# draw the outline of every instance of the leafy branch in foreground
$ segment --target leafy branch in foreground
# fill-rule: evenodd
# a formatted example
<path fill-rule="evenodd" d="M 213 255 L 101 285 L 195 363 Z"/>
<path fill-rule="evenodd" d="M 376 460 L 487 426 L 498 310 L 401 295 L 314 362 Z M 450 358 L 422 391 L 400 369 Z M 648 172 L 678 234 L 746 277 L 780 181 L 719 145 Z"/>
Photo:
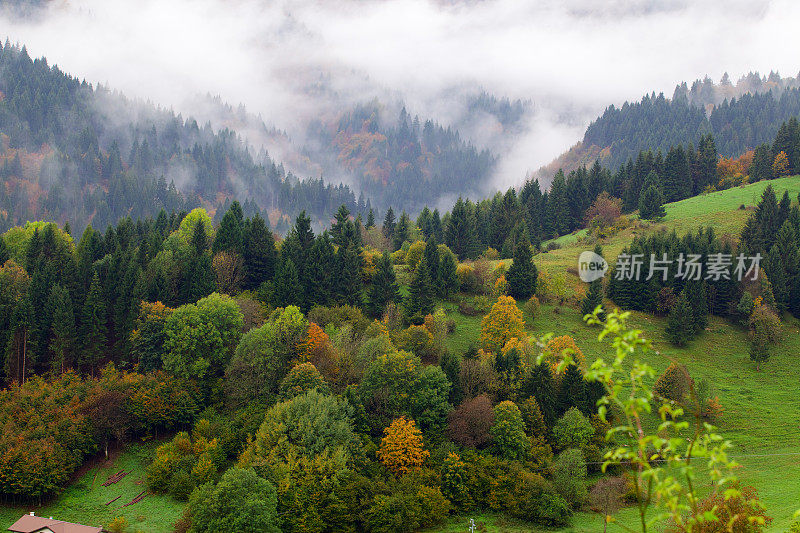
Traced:
<path fill-rule="evenodd" d="M 622 524 L 609 515 L 605 520 L 625 530 L 647 532 L 656 524 L 672 522 L 678 531 L 759 531 L 769 519 L 765 516 L 763 507 L 753 492 L 741 490 L 733 470 L 739 465 L 726 454 L 732 445 L 702 418 L 700 409 L 689 408 L 686 418 L 683 406 L 667 400 L 658 399 L 651 388 L 655 373 L 653 368 L 639 359 L 641 355 L 653 350 L 651 342 L 642 337 L 642 331 L 628 327 L 629 312 L 612 311 L 601 321 L 602 311 L 600 306 L 583 318 L 590 324 L 604 326 L 598 340 L 608 340 L 615 351 L 613 360 L 597 359 L 586 373 L 586 380 L 602 382 L 607 393 L 598 403 L 599 418 L 612 425 L 605 438 L 614 446 L 604 456 L 603 472 L 612 466 L 627 468 L 632 474 L 639 524 L 634 527 Z M 709 506 L 697 491 L 698 462 L 705 463 L 717 504 Z M 698 397 L 692 384 L 688 404 L 698 403 Z M 566 354 L 558 367 L 565 367 L 572 363 L 570 355 Z M 654 408 L 657 412 L 657 425 L 653 428 L 652 417 Z"/>

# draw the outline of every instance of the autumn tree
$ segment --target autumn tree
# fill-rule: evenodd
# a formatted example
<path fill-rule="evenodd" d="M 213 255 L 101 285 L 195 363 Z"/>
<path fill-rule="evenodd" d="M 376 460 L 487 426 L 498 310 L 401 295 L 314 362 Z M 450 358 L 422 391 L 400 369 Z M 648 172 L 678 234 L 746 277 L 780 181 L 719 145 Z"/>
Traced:
<path fill-rule="evenodd" d="M 776 155 L 773 161 L 772 166 L 772 176 L 777 177 L 785 176 L 789 174 L 789 161 L 786 153 L 780 150 Z"/>
<path fill-rule="evenodd" d="M 522 312 L 517 306 L 514 298 L 507 296 L 500 296 L 497 301 L 492 307 L 489 314 L 484 317 L 481 324 L 481 345 L 487 351 L 494 353 L 500 353 L 505 344 L 512 338 L 522 338 L 524 334 L 524 320 Z"/>
<path fill-rule="evenodd" d="M 423 448 L 422 432 L 416 427 L 414 420 L 402 417 L 395 420 L 384 431 L 385 436 L 381 439 L 381 444 L 376 453 L 377 457 L 384 465 L 388 469 L 397 476 L 402 476 L 415 469 L 420 467 L 431 454 Z"/>

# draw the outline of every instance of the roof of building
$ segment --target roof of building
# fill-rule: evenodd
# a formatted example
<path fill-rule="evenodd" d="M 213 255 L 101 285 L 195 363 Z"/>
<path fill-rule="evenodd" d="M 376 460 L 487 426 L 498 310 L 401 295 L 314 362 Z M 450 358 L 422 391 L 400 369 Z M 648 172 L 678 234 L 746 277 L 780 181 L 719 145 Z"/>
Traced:
<path fill-rule="evenodd" d="M 102 533 L 103 531 L 102 527 L 94 527 L 47 518 L 37 516 L 31 514 L 23 516 L 7 529 L 16 533 Z"/>

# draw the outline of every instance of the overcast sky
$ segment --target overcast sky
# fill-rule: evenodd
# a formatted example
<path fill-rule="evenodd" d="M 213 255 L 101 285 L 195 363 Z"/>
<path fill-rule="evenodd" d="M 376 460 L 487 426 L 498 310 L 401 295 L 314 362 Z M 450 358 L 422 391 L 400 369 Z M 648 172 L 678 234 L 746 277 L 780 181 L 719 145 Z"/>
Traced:
<path fill-rule="evenodd" d="M 497 185 L 517 182 L 579 140 L 587 123 L 607 105 L 641 97 L 646 91 L 663 91 L 670 97 L 677 82 L 710 76 L 717 81 L 726 70 L 734 81 L 750 70 L 795 76 L 800 68 L 800 34 L 795 26 L 800 19 L 800 1 L 600 1 L 592 0 L 524 2 L 519 0 L 455 1 L 398 0 L 372 1 L 329 0 L 325 2 L 208 0 L 55 0 L 55 6 L 35 22 L 0 21 L 0 32 L 27 46 L 32 55 L 44 55 L 69 73 L 190 113 L 190 97 L 209 92 L 232 104 L 242 103 L 272 124 L 297 134 L 305 117 L 324 112 L 331 98 L 312 98 L 300 93 L 313 81 L 324 80 L 334 87 L 338 98 L 356 100 L 389 92 L 408 101 L 411 111 L 448 121 L 459 113 L 451 92 L 481 87 L 497 95 L 532 100 L 535 112 L 528 131 L 507 150 L 497 176 Z M 564 124 L 565 113 L 578 120 Z"/>

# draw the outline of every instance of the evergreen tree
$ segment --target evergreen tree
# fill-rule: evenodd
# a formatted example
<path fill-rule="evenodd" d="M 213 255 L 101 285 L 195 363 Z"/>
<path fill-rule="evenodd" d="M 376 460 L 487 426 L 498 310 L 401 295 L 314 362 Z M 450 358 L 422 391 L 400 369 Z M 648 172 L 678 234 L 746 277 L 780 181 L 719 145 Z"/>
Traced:
<path fill-rule="evenodd" d="M 367 220 L 365 226 L 366 229 L 369 229 L 375 227 L 375 217 L 374 212 L 372 208 L 370 208 L 368 213 Z"/>
<path fill-rule="evenodd" d="M 81 354 L 81 363 L 88 366 L 92 375 L 103 356 L 107 342 L 106 311 L 101 290 L 100 281 L 97 273 L 95 272 L 84 304 L 82 318 L 82 338 L 83 342 Z"/>
<path fill-rule="evenodd" d="M 783 264 L 777 244 L 771 247 L 765 259 L 764 266 L 764 270 L 768 278 L 771 283 L 776 305 L 779 311 L 784 311 L 788 308 L 789 302 L 789 287 Z"/>
<path fill-rule="evenodd" d="M 295 304 L 300 300 L 303 289 L 300 283 L 297 269 L 290 258 L 285 258 L 280 261 L 273 280 L 271 295 L 271 303 L 276 307 L 284 307 Z"/>
<path fill-rule="evenodd" d="M 550 366 L 546 363 L 542 363 L 533 366 L 526 375 L 520 388 L 520 398 L 526 398 L 533 397 L 539 405 L 548 427 L 552 427 L 555 422 L 558 418 L 557 394 L 555 382 Z"/>
<path fill-rule="evenodd" d="M 187 281 L 185 284 L 185 295 L 183 299 L 184 303 L 196 302 L 214 292 L 216 284 L 212 264 L 212 260 L 208 252 L 205 252 L 192 258 L 188 270 Z"/>
<path fill-rule="evenodd" d="M 238 201 L 234 200 L 222 219 L 213 244 L 213 254 L 215 255 L 220 252 L 229 252 L 238 254 L 241 258 L 243 254 L 244 244 L 244 231 L 243 214 L 241 206 Z"/>
<path fill-rule="evenodd" d="M 652 220 L 659 219 L 665 216 L 666 212 L 663 206 L 664 201 L 663 196 L 660 190 L 654 186 L 649 186 L 641 196 L 639 202 L 639 215 L 642 220 Z"/>
<path fill-rule="evenodd" d="M 7 246 L 3 238 L 0 235 L 0 266 L 6 263 L 10 257 Z"/>
<path fill-rule="evenodd" d="M 384 220 L 382 228 L 383 233 L 385 237 L 391 241 L 394 237 L 395 229 L 396 225 L 395 216 L 394 212 L 391 206 L 387 210 Z"/>
<path fill-rule="evenodd" d="M 456 263 L 453 257 L 450 253 L 445 253 L 442 258 L 440 265 L 440 269 L 442 293 L 442 298 L 447 299 L 458 291 L 459 285 L 459 281 Z"/>
<path fill-rule="evenodd" d="M 267 227 L 265 221 L 260 215 L 256 214 L 247 226 L 244 242 L 244 288 L 251 290 L 258 288 L 261 284 L 273 278 L 277 258 L 274 237 Z"/>
<path fill-rule="evenodd" d="M 459 259 L 471 259 L 477 256 L 478 252 L 477 247 L 476 223 L 474 215 L 471 211 L 469 202 L 459 197 L 452 209 L 449 220 L 445 229 L 445 238 L 447 246 L 457 255 Z"/>
<path fill-rule="evenodd" d="M 684 284 L 684 292 L 692 311 L 692 333 L 695 335 L 704 330 L 708 325 L 708 303 L 706 285 L 705 281 L 689 280 Z"/>
<path fill-rule="evenodd" d="M 664 162 L 664 193 L 665 199 L 669 202 L 678 201 L 689 197 L 692 193 L 692 184 L 691 175 L 685 151 L 682 146 L 673 146 L 670 149 Z"/>
<path fill-rule="evenodd" d="M 335 215 L 334 223 L 331 227 L 330 232 L 332 237 L 333 243 L 340 247 L 346 248 L 351 244 L 358 245 L 360 240 L 357 234 L 355 225 L 350 219 L 350 213 L 346 206 L 342 204 Z"/>
<path fill-rule="evenodd" d="M 404 242 L 410 239 L 410 234 L 411 230 L 410 223 L 410 219 L 404 210 L 394 230 L 392 241 L 394 250 L 399 250 L 402 246 Z"/>
<path fill-rule="evenodd" d="M 371 284 L 368 289 L 367 294 L 367 309 L 371 316 L 376 317 L 380 317 L 389 302 L 395 302 L 399 301 L 400 297 L 395 274 L 389 254 L 385 251 L 382 256 L 378 260 L 376 264 L 376 271 Z"/>
<path fill-rule="evenodd" d="M 312 283 L 312 288 L 308 306 L 310 308 L 316 305 L 329 305 L 333 298 L 335 289 L 334 284 L 334 280 L 337 270 L 336 254 L 327 232 L 325 232 L 316 237 L 315 241 L 310 254 L 309 276 Z"/>
<path fill-rule="evenodd" d="M 686 297 L 685 292 L 681 294 L 669 315 L 666 330 L 667 337 L 673 344 L 680 347 L 685 346 L 692 336 L 694 330 L 692 309 Z"/>
<path fill-rule="evenodd" d="M 533 264 L 530 244 L 526 234 L 517 243 L 514 253 L 513 262 L 506 275 L 506 279 L 508 284 L 508 294 L 518 300 L 526 300 L 532 296 L 535 291 L 538 274 L 536 266 Z"/>
<path fill-rule="evenodd" d="M 748 173 L 750 178 L 750 182 L 755 182 L 763 180 L 767 180 L 772 178 L 772 165 L 773 159 L 770 147 L 766 144 L 762 144 L 755 148 L 753 159 L 748 169 Z"/>
<path fill-rule="evenodd" d="M 588 291 L 582 302 L 581 311 L 583 315 L 591 314 L 598 305 L 602 305 L 604 297 L 603 278 L 601 278 L 590 282 Z M 594 248 L 594 253 L 602 257 L 602 249 L 599 244 Z M 604 312 L 602 312 L 600 318 L 604 320 Z"/>
<path fill-rule="evenodd" d="M 51 364 L 54 371 L 62 373 L 68 368 L 72 368 L 75 344 L 75 320 L 72 301 L 68 290 L 60 284 L 56 284 L 52 288 L 48 304 L 52 312 L 52 322 L 49 349 L 51 353 Z"/>
<path fill-rule="evenodd" d="M 208 239 L 204 222 L 199 219 L 193 230 L 191 241 L 191 246 L 197 256 L 202 255 L 208 247 Z"/>
<path fill-rule="evenodd" d="M 435 240 L 432 236 L 427 239 L 423 254 L 425 257 L 429 271 L 435 294 L 441 297 L 444 291 L 441 269 L 439 251 Z"/>
<path fill-rule="evenodd" d="M 558 416 L 562 416 L 568 410 L 572 407 L 585 408 L 586 404 L 586 388 L 582 373 L 575 364 L 571 364 L 566 367 L 565 373 L 562 377 L 557 399 L 557 406 Z"/>
<path fill-rule="evenodd" d="M 347 248 L 341 247 L 337 250 L 336 259 L 336 276 L 334 282 L 337 299 L 340 303 L 359 307 L 363 305 L 362 294 L 362 290 L 363 286 L 361 277 L 362 265 L 361 257 L 355 245 L 351 243 Z"/>
<path fill-rule="evenodd" d="M 413 276 L 409 289 L 409 296 L 406 302 L 405 311 L 405 315 L 407 322 L 414 323 L 421 323 L 424 317 L 433 312 L 435 303 L 434 298 L 435 293 L 426 258 L 423 255 Z"/>

